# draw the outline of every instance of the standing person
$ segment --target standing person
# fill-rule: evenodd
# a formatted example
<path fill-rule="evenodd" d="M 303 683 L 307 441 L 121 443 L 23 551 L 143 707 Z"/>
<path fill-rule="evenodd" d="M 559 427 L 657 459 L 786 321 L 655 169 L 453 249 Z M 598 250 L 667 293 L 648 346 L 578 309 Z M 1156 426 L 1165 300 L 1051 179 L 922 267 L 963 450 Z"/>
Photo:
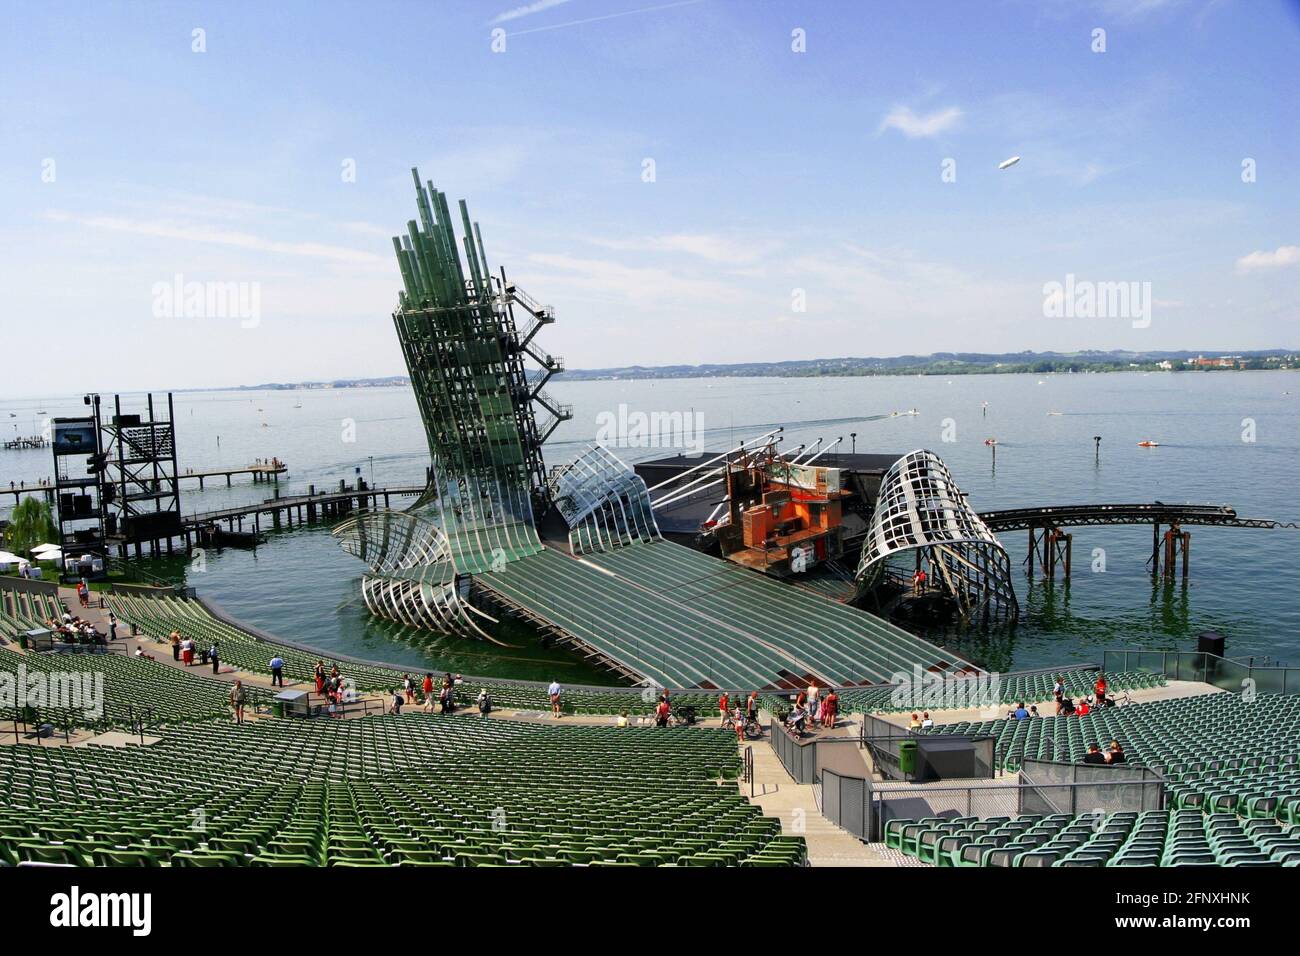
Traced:
<path fill-rule="evenodd" d="M 209 649 L 208 654 L 212 669 L 212 673 L 216 676 L 219 672 L 219 655 L 217 643 L 213 641 Z"/>
<path fill-rule="evenodd" d="M 926 573 L 923 568 L 918 566 L 913 576 L 913 589 L 914 595 L 919 596 L 924 593 L 926 585 Z"/>
<path fill-rule="evenodd" d="M 492 709 L 492 702 L 491 697 L 486 688 L 482 688 L 479 693 L 477 699 L 477 704 L 481 717 L 486 718 L 490 713 Z"/>
<path fill-rule="evenodd" d="M 729 708 L 729 696 L 727 692 L 723 691 L 720 696 L 718 704 L 721 723 L 725 724 L 730 713 Z"/>
<path fill-rule="evenodd" d="M 194 659 L 194 642 L 192 638 L 186 637 L 182 643 L 181 654 L 182 660 L 185 666 L 189 667 L 193 665 Z"/>
<path fill-rule="evenodd" d="M 820 688 L 814 678 L 810 683 L 807 689 L 807 708 L 810 714 L 814 715 L 814 720 L 818 711 L 820 692 Z"/>
<path fill-rule="evenodd" d="M 561 715 L 561 687 L 558 681 L 553 680 L 549 685 L 547 693 L 551 704 L 552 716 L 558 719 Z"/>
<path fill-rule="evenodd" d="M 318 660 L 315 665 L 314 672 L 314 676 L 316 691 L 317 695 L 322 695 L 324 691 L 326 680 L 326 671 L 322 660 Z"/>
<path fill-rule="evenodd" d="M 237 725 L 242 725 L 244 721 L 244 712 L 247 696 L 241 680 L 236 680 L 230 691 L 229 696 L 230 702 L 233 709 Z"/>
<path fill-rule="evenodd" d="M 403 688 L 396 688 L 393 692 L 393 697 L 391 706 L 389 712 L 394 715 L 400 716 L 401 712 L 401 708 L 404 702 L 404 697 Z"/>
<path fill-rule="evenodd" d="M 117 637 L 117 620 L 114 612 L 110 609 L 108 617 L 110 640 L 116 641 Z"/>
<path fill-rule="evenodd" d="M 1058 714 L 1060 709 L 1059 706 L 1064 694 L 1064 688 L 1063 677 L 1058 675 L 1055 680 L 1053 687 L 1053 696 L 1058 705 Z"/>
<path fill-rule="evenodd" d="M 403 688 L 407 703 L 413 703 L 415 696 L 415 687 L 413 678 L 408 674 L 403 674 Z"/>
<path fill-rule="evenodd" d="M 169 641 L 171 645 L 173 654 L 173 660 L 179 662 L 181 659 L 181 638 L 178 631 L 173 630 L 169 636 Z"/>
<path fill-rule="evenodd" d="M 661 698 L 656 708 L 656 726 L 661 727 L 667 727 L 671 710 L 670 704 L 666 698 Z"/>
<path fill-rule="evenodd" d="M 284 659 L 277 653 L 269 662 L 273 687 L 278 686 L 282 688 L 284 687 L 283 673 Z"/>
<path fill-rule="evenodd" d="M 827 728 L 834 728 L 836 724 L 839 699 L 835 690 L 831 689 L 826 696 L 823 702 L 822 708 L 823 714 L 823 725 Z"/>
<path fill-rule="evenodd" d="M 433 688 L 433 678 L 431 673 L 426 673 L 425 677 L 422 684 L 422 692 L 426 705 L 426 709 L 431 709 L 431 704 Z"/>
<path fill-rule="evenodd" d="M 746 701 L 746 717 L 751 720 L 757 723 L 759 718 L 759 713 L 758 692 L 752 689 Z"/>
<path fill-rule="evenodd" d="M 1108 684 L 1104 672 L 1100 672 L 1094 686 L 1096 706 L 1103 706 L 1105 703 L 1106 695 L 1108 691 Z"/>

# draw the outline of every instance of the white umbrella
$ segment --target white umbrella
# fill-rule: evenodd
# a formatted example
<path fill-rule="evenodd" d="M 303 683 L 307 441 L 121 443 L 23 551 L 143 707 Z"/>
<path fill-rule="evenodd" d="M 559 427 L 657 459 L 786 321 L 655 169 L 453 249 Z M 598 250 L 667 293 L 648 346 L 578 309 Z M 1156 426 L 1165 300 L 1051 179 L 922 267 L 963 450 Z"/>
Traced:
<path fill-rule="evenodd" d="M 47 552 L 61 552 L 62 550 L 61 546 L 50 543 L 42 544 L 30 549 L 33 554 L 39 554 Z"/>
<path fill-rule="evenodd" d="M 11 553 L 3 551 L 0 551 L 0 564 L 16 564 L 25 560 Z"/>

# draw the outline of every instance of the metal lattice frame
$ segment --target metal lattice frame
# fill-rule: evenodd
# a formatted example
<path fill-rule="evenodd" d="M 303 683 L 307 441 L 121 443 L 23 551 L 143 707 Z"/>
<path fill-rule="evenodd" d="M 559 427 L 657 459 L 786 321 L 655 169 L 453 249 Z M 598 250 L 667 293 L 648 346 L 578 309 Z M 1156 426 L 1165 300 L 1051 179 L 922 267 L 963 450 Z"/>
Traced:
<path fill-rule="evenodd" d="M 460 581 L 449 540 L 434 524 L 411 513 L 383 510 L 351 518 L 337 526 L 331 532 L 340 542 L 344 550 L 368 564 L 372 570 L 363 577 L 362 595 L 368 609 L 377 616 L 407 624 L 422 626 L 441 632 L 491 639 L 479 626 L 474 617 L 495 622 L 462 599 L 458 586 Z"/>
<path fill-rule="evenodd" d="M 420 183 L 418 171 L 413 169 L 421 221 L 407 223 L 407 235 L 393 240 L 404 283 L 394 320 L 422 417 L 433 463 L 430 486 L 412 510 L 436 520 L 450 541 L 458 569 L 470 573 L 485 571 L 542 549 L 534 527 L 533 498 L 544 472 L 530 390 L 519 357 L 519 341 L 508 296 L 494 290 L 478 225 L 471 225 L 464 200 L 458 205 L 464 237 L 457 243 L 445 194 Z"/>
<path fill-rule="evenodd" d="M 593 445 L 572 462 L 555 469 L 549 482 L 551 499 L 569 527 L 570 549 L 574 555 L 604 551 L 637 541 L 649 541 L 661 537 L 644 480 L 609 450 L 599 445 Z"/>
<path fill-rule="evenodd" d="M 1004 548 L 971 507 L 942 460 L 929 450 L 916 450 L 899 459 L 884 475 L 856 576 L 860 591 L 880 584 L 888 569 L 888 559 L 912 551 L 929 560 L 934 582 L 959 605 L 964 619 L 1015 619 L 1019 610 L 1011 579 L 1010 560 Z"/>

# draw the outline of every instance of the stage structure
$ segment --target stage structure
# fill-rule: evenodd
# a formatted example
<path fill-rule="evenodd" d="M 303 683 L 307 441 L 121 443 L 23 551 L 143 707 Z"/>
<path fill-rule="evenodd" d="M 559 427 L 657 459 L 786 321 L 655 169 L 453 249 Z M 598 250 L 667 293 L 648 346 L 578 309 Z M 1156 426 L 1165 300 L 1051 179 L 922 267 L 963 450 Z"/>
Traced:
<path fill-rule="evenodd" d="M 855 577 L 860 592 L 875 588 L 891 576 L 909 586 L 915 569 L 928 566 L 928 588 L 942 593 L 955 602 L 964 622 L 998 622 L 1017 618 L 1018 606 L 1010 576 L 1010 561 L 1004 548 L 969 504 L 944 463 L 935 453 L 919 449 L 900 458 L 885 474 Z M 915 558 L 909 563 L 898 558 Z"/>
<path fill-rule="evenodd" d="M 661 538 L 644 480 L 603 446 L 594 445 L 572 462 L 554 469 L 550 482 L 551 499 L 569 527 L 568 539 L 571 551 L 574 555 L 605 551 L 637 541 L 649 541 Z"/>
<path fill-rule="evenodd" d="M 173 552 L 173 539 L 182 539 L 185 534 L 181 514 L 172 393 L 166 397 L 166 417 L 160 414 L 152 394 L 147 395 L 144 413 L 123 413 L 121 395 L 114 396 L 114 413 L 110 419 L 101 423 L 101 444 L 105 454 L 102 490 L 106 544 L 125 556 L 132 547 L 137 558 L 142 557 L 147 546 L 150 558 Z"/>

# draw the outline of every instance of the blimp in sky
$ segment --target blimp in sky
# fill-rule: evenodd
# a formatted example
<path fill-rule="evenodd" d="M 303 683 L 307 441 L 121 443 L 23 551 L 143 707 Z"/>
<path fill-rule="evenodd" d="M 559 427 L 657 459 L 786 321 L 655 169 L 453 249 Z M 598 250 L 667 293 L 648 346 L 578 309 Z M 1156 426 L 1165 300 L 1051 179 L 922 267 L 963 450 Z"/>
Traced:
<path fill-rule="evenodd" d="M 1001 170 L 1006 169 L 1018 163 L 1021 158 L 1018 154 L 1003 161 L 998 165 L 998 169 Z"/>

